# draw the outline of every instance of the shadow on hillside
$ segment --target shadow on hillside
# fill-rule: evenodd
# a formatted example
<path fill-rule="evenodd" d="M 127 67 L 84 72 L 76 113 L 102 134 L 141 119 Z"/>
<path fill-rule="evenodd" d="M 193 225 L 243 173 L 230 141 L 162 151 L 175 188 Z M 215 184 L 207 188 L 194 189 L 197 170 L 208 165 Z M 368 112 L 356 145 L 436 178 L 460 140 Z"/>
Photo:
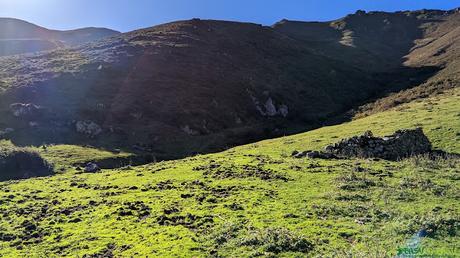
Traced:
<path fill-rule="evenodd" d="M 147 100 L 139 100 L 131 86 L 136 82 L 143 86 L 147 83 L 123 70 L 133 65 L 149 67 L 138 60 L 126 64 L 118 70 L 106 68 L 99 71 L 99 64 L 92 64 L 82 76 L 64 74 L 59 78 L 46 80 L 37 84 L 33 91 L 28 86 L 17 90 L 13 99 L 27 103 L 38 103 L 56 110 L 55 114 L 31 121 L 38 122 L 40 127 L 31 127 L 28 121 L 21 121 L 13 117 L 3 120 L 0 128 L 12 127 L 17 129 L 11 136 L 11 140 L 18 146 L 40 146 L 44 144 L 62 144 L 87 145 L 111 151 L 120 150 L 141 155 L 152 155 L 158 160 L 177 159 L 200 153 L 218 152 L 234 146 L 315 129 L 327 125 L 332 125 L 350 121 L 353 115 L 350 111 L 392 93 L 416 87 L 424 83 L 441 69 L 440 67 L 405 67 L 406 56 L 415 45 L 414 40 L 422 38 L 421 21 L 401 14 L 388 19 L 386 14 L 377 14 L 372 17 L 357 15 L 348 17 L 333 26 L 344 26 L 348 29 L 340 30 L 323 23 L 297 23 L 295 28 L 273 28 L 295 40 L 298 45 L 305 44 L 319 56 L 332 62 L 327 68 L 337 68 L 327 73 L 314 70 L 311 75 L 319 85 L 302 85 L 302 90 L 292 88 L 294 95 L 300 99 L 304 106 L 322 104 L 326 106 L 304 108 L 294 107 L 290 108 L 288 118 L 260 118 L 260 124 L 250 123 L 244 126 L 228 128 L 224 123 L 219 132 L 206 135 L 183 135 L 176 121 L 180 121 L 182 117 L 167 117 L 170 113 L 160 116 L 149 115 L 148 119 L 134 124 L 137 109 L 145 108 Z M 105 128 L 104 133 L 94 138 L 90 138 L 76 134 L 74 120 L 93 120 Z M 290 72 L 278 77 L 288 80 L 306 73 L 300 63 Z M 160 135 L 160 140 L 153 139 L 150 125 L 162 118 L 165 130 L 153 133 Z M 117 106 L 117 101 L 122 101 L 131 96 L 137 97 L 127 102 L 126 106 Z M 176 113 L 192 116 L 196 110 L 181 110 Z M 153 89 L 164 99 L 161 91 L 168 87 L 161 85 Z M 100 102 L 107 103 L 108 110 L 97 109 Z M 204 94 L 206 98 L 197 100 L 212 103 L 212 97 Z M 117 123 L 124 126 L 124 132 L 118 133 L 116 129 Z M 352 80 L 351 85 L 345 85 L 344 78 Z M 3 115 L 1 104 L 6 102 L 0 100 L 0 115 Z M 172 103 L 162 103 L 158 109 Z M 177 133 L 168 132 L 172 128 L 177 129 Z M 120 89 L 125 89 L 126 93 L 119 93 Z M 210 67 L 215 63 L 204 63 Z M 199 105 L 193 107 L 199 109 L 204 107 Z M 389 23 L 382 27 L 382 21 Z M 174 106 L 171 110 L 182 109 Z M 348 28 L 354 31 L 350 35 Z M 327 78 L 322 74 L 331 74 Z M 127 76 L 131 81 L 126 82 Z M 289 66 L 282 70 L 289 70 Z"/>
<path fill-rule="evenodd" d="M 12 127 L 16 129 L 9 139 L 17 146 L 40 146 L 48 144 L 66 144 L 83 146 L 87 145 L 99 149 L 111 151 L 122 151 L 137 154 L 133 162 L 118 158 L 106 161 L 105 168 L 111 168 L 112 164 L 125 164 L 129 162 L 137 165 L 158 160 L 165 160 L 178 159 L 198 154 L 203 154 L 221 151 L 236 146 L 256 142 L 261 140 L 299 133 L 329 125 L 339 124 L 351 120 L 352 115 L 349 111 L 388 94 L 413 87 L 423 83 L 440 69 L 436 67 L 426 67 L 414 68 L 402 67 L 383 73 L 373 74 L 374 81 L 377 85 L 361 102 L 356 101 L 343 105 L 343 108 L 324 117 L 318 119 L 316 114 L 303 114 L 300 119 L 293 117 L 286 119 L 272 119 L 256 124 L 242 128 L 230 128 L 217 133 L 205 135 L 174 137 L 165 137 L 164 141 L 146 142 L 142 138 L 137 139 L 124 133 L 120 134 L 110 132 L 106 129 L 102 135 L 92 138 L 77 134 L 71 120 L 82 119 L 80 113 L 69 113 L 68 118 L 64 110 L 57 116 L 44 116 L 35 120 L 41 125 L 37 127 L 30 127 L 27 121 L 22 121 L 9 115 L 11 119 L 6 119 L 9 123 L 0 126 L 5 127 Z M 66 106 L 64 96 L 59 96 L 52 99 L 59 99 L 59 105 Z M 94 121 L 105 121 L 105 117 L 95 113 Z M 132 128 L 134 133 L 136 128 Z"/>

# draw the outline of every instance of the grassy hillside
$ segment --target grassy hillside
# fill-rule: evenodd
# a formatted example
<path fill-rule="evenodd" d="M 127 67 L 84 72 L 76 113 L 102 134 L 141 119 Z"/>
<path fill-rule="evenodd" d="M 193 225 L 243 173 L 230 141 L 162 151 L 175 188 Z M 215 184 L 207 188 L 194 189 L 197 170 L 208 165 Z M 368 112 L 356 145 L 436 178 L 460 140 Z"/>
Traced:
<path fill-rule="evenodd" d="M 50 30 L 22 20 L 10 18 L 0 18 L 0 56 L 5 56 L 57 49 L 73 46 L 75 46 L 118 34 L 119 32 L 104 28 L 86 28 L 64 31 Z"/>
<path fill-rule="evenodd" d="M 176 159 L 196 154 L 220 151 L 230 147 L 307 130 L 348 118 L 352 110 L 395 92 L 411 89 L 361 108 L 358 116 L 365 116 L 459 85 L 458 45 L 460 16 L 456 11 L 423 10 L 391 13 L 381 12 L 359 12 L 331 22 L 306 22 L 282 21 L 271 27 L 248 23 L 196 19 L 169 23 L 121 34 L 79 46 L 23 56 L 0 57 L 0 128 L 12 128 L 16 130 L 8 136 L 16 145 L 65 144 L 91 145 L 104 148 L 151 153 L 163 159 Z M 93 125 L 94 132 L 76 128 L 83 122 Z M 17 114 L 18 104 L 26 104 Z"/>
<path fill-rule="evenodd" d="M 323 256 L 392 257 L 418 232 L 423 231 L 427 236 L 420 239 L 422 253 L 454 256 L 459 253 L 460 195 L 460 163 L 459 159 L 433 160 L 423 157 L 396 162 L 377 160 L 316 160 L 291 158 L 290 153 L 295 150 L 322 149 L 325 145 L 370 129 L 377 135 L 389 134 L 399 129 L 422 127 L 436 148 L 453 153 L 460 153 L 460 90 L 455 89 L 440 96 L 404 105 L 397 108 L 348 123 L 287 137 L 265 141 L 232 149 L 225 152 L 135 167 L 103 171 L 96 174 L 83 174 L 68 166 L 62 173 L 52 177 L 0 183 L 0 256 L 9 257 L 22 256 L 35 257 L 72 256 L 103 257 L 113 256 L 160 257 L 248 257 L 252 256 L 285 257 Z M 73 163 L 62 155 L 48 155 L 62 165 Z M 82 152 L 68 153 L 77 156 Z M 97 149 L 92 156 L 99 155 Z"/>

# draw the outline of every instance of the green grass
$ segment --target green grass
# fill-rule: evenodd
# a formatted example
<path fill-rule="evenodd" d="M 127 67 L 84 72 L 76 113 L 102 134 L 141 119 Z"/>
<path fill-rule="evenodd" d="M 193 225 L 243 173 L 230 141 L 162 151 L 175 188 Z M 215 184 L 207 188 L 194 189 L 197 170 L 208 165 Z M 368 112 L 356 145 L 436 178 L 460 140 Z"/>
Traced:
<path fill-rule="evenodd" d="M 438 97 L 405 105 L 389 111 L 341 125 L 327 127 L 297 135 L 264 141 L 231 149 L 225 152 L 142 166 L 102 171 L 96 174 L 82 174 L 67 166 L 73 163 L 92 159 L 96 156 L 113 155 L 106 152 L 71 146 L 56 146 L 41 154 L 55 164 L 65 164 L 63 173 L 50 177 L 0 183 L 0 257 L 80 257 L 86 254 L 106 256 L 112 254 L 118 257 L 249 257 L 258 256 L 281 257 L 392 257 L 416 233 L 425 227 L 429 234 L 422 242 L 424 254 L 456 256 L 459 252 L 460 196 L 460 160 L 431 160 L 425 157 L 413 158 L 399 162 L 360 160 L 315 160 L 290 158 L 291 151 L 298 150 L 319 149 L 342 138 L 359 134 L 370 129 L 377 135 L 385 135 L 404 128 L 423 127 L 435 148 L 454 153 L 460 153 L 460 92 L 458 89 Z"/>
<path fill-rule="evenodd" d="M 73 165 L 78 164 L 83 164 L 89 161 L 97 162 L 105 159 L 114 158 L 127 158 L 132 157 L 135 155 L 130 153 L 124 152 L 115 153 L 110 151 L 92 148 L 93 147 L 86 147 L 71 145 L 54 145 L 46 147 L 46 149 L 42 148 L 36 148 L 39 153 L 52 164 L 64 171 Z"/>

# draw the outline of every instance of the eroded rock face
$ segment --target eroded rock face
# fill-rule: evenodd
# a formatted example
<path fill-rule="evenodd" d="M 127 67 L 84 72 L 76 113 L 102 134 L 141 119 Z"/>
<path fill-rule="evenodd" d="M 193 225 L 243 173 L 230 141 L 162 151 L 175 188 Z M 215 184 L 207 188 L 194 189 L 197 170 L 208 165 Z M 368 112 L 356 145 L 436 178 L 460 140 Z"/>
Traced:
<path fill-rule="evenodd" d="M 90 137 L 94 137 L 102 133 L 102 129 L 99 125 L 94 122 L 90 121 L 77 121 L 75 125 L 77 133 L 84 134 Z"/>
<path fill-rule="evenodd" d="M 393 135 L 387 136 L 381 138 L 373 136 L 372 132 L 369 131 L 360 136 L 355 136 L 348 139 L 344 139 L 337 143 L 326 147 L 325 152 L 341 157 L 375 158 L 380 158 L 390 160 L 397 160 L 416 155 L 428 153 L 432 151 L 432 146 L 428 138 L 426 137 L 421 128 L 418 128 L 413 130 L 398 130 Z"/>

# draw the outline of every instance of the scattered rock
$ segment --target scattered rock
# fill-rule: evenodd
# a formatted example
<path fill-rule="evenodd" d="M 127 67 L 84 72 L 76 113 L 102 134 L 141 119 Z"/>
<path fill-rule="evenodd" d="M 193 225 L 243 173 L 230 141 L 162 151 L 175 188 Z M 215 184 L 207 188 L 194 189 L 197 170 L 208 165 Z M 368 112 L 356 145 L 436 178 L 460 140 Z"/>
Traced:
<path fill-rule="evenodd" d="M 288 106 L 284 104 L 279 105 L 277 109 L 277 107 L 275 103 L 271 97 L 268 97 L 264 104 L 261 104 L 257 97 L 254 96 L 252 92 L 248 90 L 249 95 L 258 112 L 263 116 L 269 117 L 273 117 L 278 116 L 287 117 L 289 110 Z M 264 92 L 264 96 L 269 96 L 270 92 Z"/>
<path fill-rule="evenodd" d="M 75 125 L 77 133 L 84 134 L 90 137 L 95 137 L 101 133 L 102 133 L 102 129 L 99 125 L 92 121 L 77 121 Z"/>
<path fill-rule="evenodd" d="M 330 153 L 317 151 L 313 151 L 309 150 L 311 151 L 306 151 L 302 152 L 294 151 L 292 155 L 295 158 L 303 158 L 305 157 L 313 159 L 317 158 L 324 159 L 335 159 L 339 158 L 335 155 Z"/>
<path fill-rule="evenodd" d="M 264 106 L 266 111 L 265 112 L 266 115 L 269 116 L 274 116 L 278 114 L 278 112 L 274 104 L 273 105 L 273 100 L 270 98 L 269 97 Z"/>

